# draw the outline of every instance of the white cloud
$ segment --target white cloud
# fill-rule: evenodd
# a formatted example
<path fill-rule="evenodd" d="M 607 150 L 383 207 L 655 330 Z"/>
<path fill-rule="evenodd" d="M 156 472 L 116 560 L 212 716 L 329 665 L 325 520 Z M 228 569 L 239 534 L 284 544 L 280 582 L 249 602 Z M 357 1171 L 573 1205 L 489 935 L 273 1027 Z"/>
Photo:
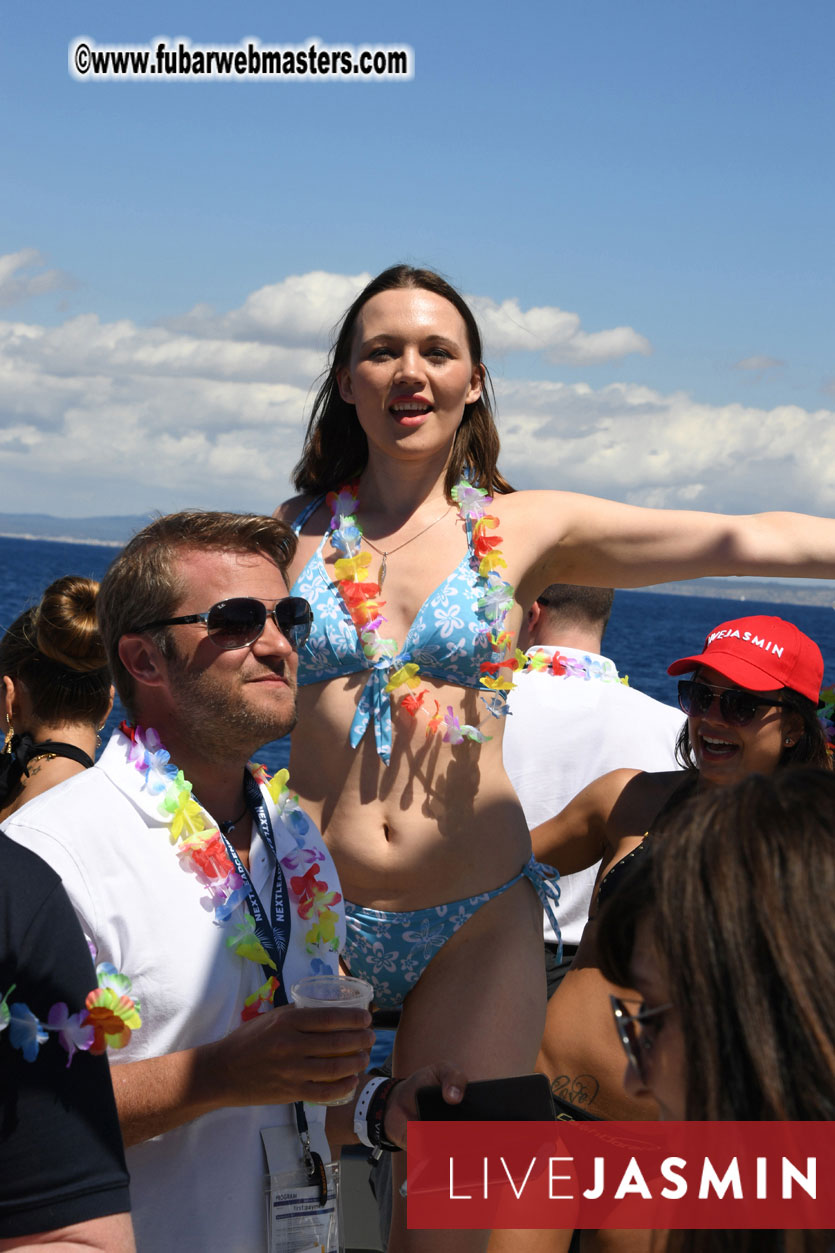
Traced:
<path fill-rule="evenodd" d="M 117 513 L 194 506 L 271 509 L 289 492 L 289 472 L 300 452 L 313 381 L 324 366 L 326 333 L 366 277 L 316 274 L 295 277 L 252 294 L 240 309 L 219 316 L 194 309 L 186 318 L 149 328 L 124 320 L 107 323 L 88 313 L 53 327 L 0 321 L 0 475 L 3 511 Z M 619 383 L 601 387 L 529 379 L 497 381 L 504 472 L 519 487 L 557 487 L 647 504 L 745 511 L 774 507 L 835 513 L 835 411 L 702 404 L 683 392 L 664 394 L 643 385 Z M 593 354 L 575 316 L 552 309 L 524 312 L 523 329 L 502 331 L 505 351 L 516 351 L 538 325 L 538 351 Z M 502 307 L 482 298 L 475 300 L 495 345 Z"/>
<path fill-rule="evenodd" d="M 0 345 L 19 362 L 38 362 L 52 374 L 62 376 L 96 374 L 103 370 L 116 377 L 139 374 L 151 377 L 193 377 L 255 381 L 292 381 L 302 387 L 310 384 L 323 365 L 322 352 L 218 337 L 198 337 L 160 327 L 142 328 L 127 320 L 103 324 L 94 313 L 72 317 L 57 327 L 43 328 L 26 325 L 0 324 Z"/>
<path fill-rule="evenodd" d="M 349 276 L 318 271 L 292 276 L 251 293 L 240 308 L 220 315 L 207 305 L 198 305 L 180 317 L 164 320 L 163 327 L 197 337 L 251 341 L 271 344 L 302 345 L 323 349 L 329 345 L 332 330 L 355 297 L 373 276 L 367 273 Z M 516 300 L 507 300 L 499 304 L 485 297 L 467 296 L 483 332 L 487 358 L 514 351 L 541 353 L 552 363 L 593 364 L 618 359 L 630 353 L 650 354 L 650 341 L 629 327 L 618 327 L 590 333 L 581 330 L 579 315 L 550 306 L 522 310 Z"/>
<path fill-rule="evenodd" d="M 43 269 L 44 260 L 39 251 L 29 248 L 0 256 L 0 307 L 6 307 L 23 302 L 32 297 L 54 290 L 68 290 L 76 285 L 71 277 L 63 272 L 55 269 Z"/>
<path fill-rule="evenodd" d="M 697 402 L 684 392 L 666 395 L 640 385 L 616 383 L 595 391 L 587 386 L 544 382 L 503 382 L 498 385 L 504 471 L 516 485 L 563 488 L 659 507 L 689 507 L 738 513 L 773 508 L 832 514 L 835 504 L 835 412 L 828 408 L 812 412 L 796 406 L 780 406 L 769 410 L 736 404 L 712 405 Z"/>
<path fill-rule="evenodd" d="M 196 336 L 289 345 L 304 345 L 321 349 L 327 348 L 333 328 L 347 308 L 372 276 L 366 273 L 350 277 L 316 270 L 303 275 L 291 276 L 277 283 L 265 286 L 249 295 L 241 308 L 218 316 L 210 306 L 198 305 L 181 317 L 165 320 L 164 327 Z"/>
<path fill-rule="evenodd" d="M 531 308 L 523 312 L 516 300 L 506 300 L 498 304 L 486 297 L 468 296 L 468 300 L 483 332 L 486 358 L 490 359 L 501 353 L 517 351 L 542 352 L 548 362 L 557 364 L 590 365 L 618 359 L 631 353 L 650 354 L 652 350 L 648 340 L 630 327 L 619 327 L 591 333 L 580 330 L 580 316 L 551 306 Z"/>
<path fill-rule="evenodd" d="M 289 472 L 300 448 L 310 386 L 324 364 L 324 354 L 310 350 L 218 339 L 200 339 L 159 328 L 143 329 L 128 321 L 102 323 L 93 315 L 82 315 L 53 328 L 0 322 L 0 478 L 4 482 L 3 510 L 62 512 L 62 499 L 72 501 L 72 512 L 128 512 L 183 503 L 218 504 L 231 500 L 243 508 L 257 494 L 259 508 L 273 507 L 287 491 Z M 96 485 L 86 500 L 79 499 L 77 488 L 80 483 Z"/>

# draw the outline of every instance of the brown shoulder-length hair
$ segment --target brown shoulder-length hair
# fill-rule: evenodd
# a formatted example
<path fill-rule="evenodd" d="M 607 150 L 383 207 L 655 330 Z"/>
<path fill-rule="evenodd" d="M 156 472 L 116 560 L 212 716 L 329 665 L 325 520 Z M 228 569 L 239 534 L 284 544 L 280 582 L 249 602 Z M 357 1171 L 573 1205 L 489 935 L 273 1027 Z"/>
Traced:
<path fill-rule="evenodd" d="M 636 925 L 646 917 L 681 1026 L 685 1050 L 687 1120 L 835 1120 L 835 930 L 831 916 L 835 882 L 835 776 L 807 766 L 776 771 L 772 776 L 753 775 L 733 786 L 712 789 L 671 813 L 653 834 L 648 857 L 633 866 L 599 914 L 596 948 L 603 975 L 628 987 Z M 829 1247 L 814 1232 L 702 1232 L 671 1233 L 668 1249 L 683 1253 L 778 1253 Z"/>
<path fill-rule="evenodd" d="M 435 272 L 402 264 L 388 268 L 366 285 L 348 309 L 338 327 L 325 374 L 314 401 L 301 457 L 294 469 L 294 481 L 297 491 L 315 494 L 335 489 L 359 476 L 367 466 L 368 442 L 357 418 L 355 406 L 345 401 L 340 394 L 337 375 L 349 362 L 358 316 L 366 303 L 381 292 L 410 288 L 429 291 L 451 302 L 464 320 L 472 363 L 483 372 L 482 396 L 466 406 L 456 433 L 445 479 L 446 497 L 468 468 L 474 483 L 493 493 L 507 493 L 514 490 L 498 470 L 499 440 L 491 400 L 492 386 L 483 358 L 481 336 L 473 313 L 457 290 Z"/>

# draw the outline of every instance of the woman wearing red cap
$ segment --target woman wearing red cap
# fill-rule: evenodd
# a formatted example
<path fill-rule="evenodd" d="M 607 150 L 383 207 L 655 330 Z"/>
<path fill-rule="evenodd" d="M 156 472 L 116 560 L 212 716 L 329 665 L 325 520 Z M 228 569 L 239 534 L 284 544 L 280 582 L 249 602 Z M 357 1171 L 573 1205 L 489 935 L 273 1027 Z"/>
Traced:
<path fill-rule="evenodd" d="M 700 786 L 735 782 L 753 772 L 770 774 L 779 764 L 804 763 L 830 768 L 826 741 L 816 713 L 823 675 L 823 661 L 818 645 L 791 623 L 768 615 L 727 621 L 708 634 L 701 654 L 677 660 L 667 670 L 672 676 L 695 672 L 694 678 L 679 682 L 679 705 L 688 716 L 677 745 L 679 756 L 690 770 L 698 770 Z M 749 718 L 754 699 L 770 702 L 756 707 L 755 715 Z"/>
<path fill-rule="evenodd" d="M 753 773 L 770 774 L 785 765 L 802 763 L 831 768 L 826 739 L 816 712 L 823 675 L 823 660 L 818 646 L 794 625 L 776 617 L 747 617 L 723 623 L 710 632 L 700 653 L 673 662 L 667 673 L 692 675 L 679 683 L 679 704 L 687 716 L 676 749 L 685 770 L 653 773 L 622 769 L 606 774 L 583 790 L 562 812 L 533 831 L 535 855 L 568 874 L 604 859 L 595 901 L 574 965 L 549 1003 L 546 1033 L 538 1064 L 557 1082 L 556 1095 L 569 1105 L 565 1113 L 607 1118 L 654 1118 L 653 1102 L 627 1098 L 622 1091 L 622 1056 L 610 1023 L 609 988 L 596 966 L 594 917 L 600 904 L 611 895 L 625 865 L 640 855 L 657 819 L 698 790 L 732 784 Z"/>

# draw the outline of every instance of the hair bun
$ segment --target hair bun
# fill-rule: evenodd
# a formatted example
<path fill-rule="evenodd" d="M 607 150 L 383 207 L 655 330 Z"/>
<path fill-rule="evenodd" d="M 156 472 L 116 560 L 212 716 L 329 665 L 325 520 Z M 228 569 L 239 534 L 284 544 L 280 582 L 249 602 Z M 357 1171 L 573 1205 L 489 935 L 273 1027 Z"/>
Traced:
<path fill-rule="evenodd" d="M 32 626 L 39 651 L 50 659 L 70 669 L 83 672 L 99 669 L 107 664 L 106 652 L 98 628 L 96 618 L 96 602 L 99 583 L 81 576 L 67 575 L 53 582 L 45 591 L 39 605 L 34 611 Z"/>

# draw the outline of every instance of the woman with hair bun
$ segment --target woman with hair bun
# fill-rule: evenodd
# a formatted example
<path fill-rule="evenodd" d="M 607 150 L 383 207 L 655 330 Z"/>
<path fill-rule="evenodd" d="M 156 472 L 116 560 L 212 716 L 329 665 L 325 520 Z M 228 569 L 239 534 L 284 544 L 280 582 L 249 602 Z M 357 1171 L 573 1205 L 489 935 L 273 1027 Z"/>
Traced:
<path fill-rule="evenodd" d="M 0 675 L 3 679 L 1 728 L 6 738 L 0 758 L 0 822 L 37 795 L 93 764 L 98 732 L 104 724 L 112 706 L 113 694 L 105 650 L 96 622 L 97 583 L 81 576 L 67 575 L 53 582 L 45 591 L 39 604 L 22 612 L 0 639 Z"/>

